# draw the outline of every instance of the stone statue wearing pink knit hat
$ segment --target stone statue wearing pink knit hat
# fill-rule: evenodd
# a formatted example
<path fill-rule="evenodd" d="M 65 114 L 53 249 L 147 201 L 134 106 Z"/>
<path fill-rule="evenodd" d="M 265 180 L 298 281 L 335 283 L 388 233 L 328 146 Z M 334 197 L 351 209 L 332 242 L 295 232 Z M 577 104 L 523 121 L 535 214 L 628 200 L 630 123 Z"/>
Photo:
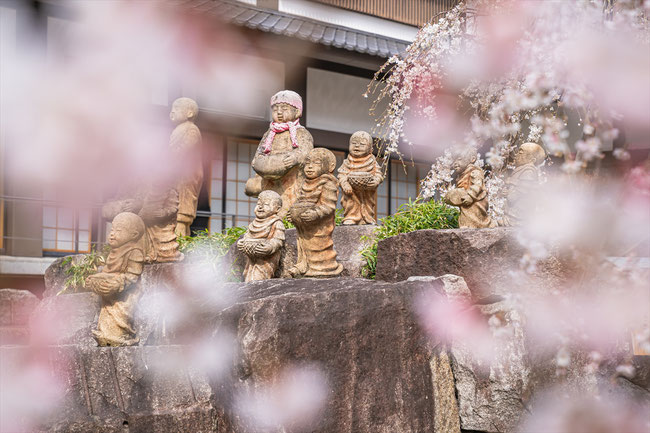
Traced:
<path fill-rule="evenodd" d="M 272 190 L 281 195 L 283 205 L 279 216 L 284 217 L 296 198 L 296 190 L 302 180 L 302 168 L 308 154 L 313 148 L 313 139 L 310 133 L 299 123 L 299 119 L 302 114 L 302 98 L 295 92 L 288 90 L 284 90 L 277 93 L 271 98 L 272 120 L 269 130 L 264 134 L 252 162 L 252 166 L 257 175 L 247 181 L 245 193 L 250 196 L 257 196 L 261 191 Z"/>

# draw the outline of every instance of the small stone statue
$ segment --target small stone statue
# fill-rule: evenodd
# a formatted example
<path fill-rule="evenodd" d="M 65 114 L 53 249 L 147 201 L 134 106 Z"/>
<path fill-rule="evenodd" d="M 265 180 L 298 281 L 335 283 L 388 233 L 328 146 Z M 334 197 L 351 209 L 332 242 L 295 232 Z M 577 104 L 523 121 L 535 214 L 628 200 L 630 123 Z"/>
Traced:
<path fill-rule="evenodd" d="M 459 228 L 484 228 L 496 226 L 488 214 L 488 204 L 487 191 L 484 184 L 484 174 L 483 170 L 475 165 L 477 154 L 474 149 L 470 148 L 455 152 L 453 167 L 456 177 L 456 187 L 450 189 L 445 196 L 446 203 L 460 207 Z"/>
<path fill-rule="evenodd" d="M 145 226 L 142 220 L 138 215 L 128 212 L 124 212 L 117 215 L 112 222 L 112 228 L 108 240 L 111 250 L 102 271 L 86 278 L 86 286 L 93 292 L 99 295 L 102 303 L 97 328 L 93 334 L 99 346 L 123 346 L 134 345 L 138 343 L 133 324 L 133 314 L 139 295 L 136 284 L 143 270 L 144 254 L 144 240 Z"/>
<path fill-rule="evenodd" d="M 170 148 L 182 165 L 181 170 L 181 178 L 177 188 L 179 200 L 175 232 L 182 236 L 190 236 L 190 227 L 196 215 L 198 199 L 203 179 L 203 168 L 200 156 L 201 136 L 200 130 L 194 123 L 199 110 L 197 103 L 189 98 L 183 97 L 175 100 L 171 107 L 170 118 L 177 125 L 170 136 Z"/>
<path fill-rule="evenodd" d="M 535 187 L 539 182 L 539 165 L 543 162 L 546 157 L 546 153 L 542 147 L 535 143 L 524 143 L 519 148 L 515 156 L 514 161 L 515 168 L 506 182 L 505 188 L 506 200 L 503 219 L 499 223 L 500 226 L 511 226 L 520 224 L 524 208 L 531 193 L 533 193 Z"/>
<path fill-rule="evenodd" d="M 281 251 L 285 238 L 285 228 L 282 220 L 278 215 L 282 205 L 281 197 L 274 191 L 267 190 L 260 193 L 255 210 L 255 218 L 242 238 L 237 243 L 237 248 L 247 256 L 247 262 L 243 274 L 245 282 L 269 279 L 273 278 L 279 263 Z"/>
<path fill-rule="evenodd" d="M 258 174 L 247 181 L 245 193 L 250 196 L 257 196 L 262 190 L 274 190 L 281 195 L 283 206 L 280 213 L 281 218 L 285 216 L 296 198 L 296 190 L 302 179 L 302 167 L 308 154 L 313 148 L 313 139 L 310 133 L 299 123 L 299 119 L 302 114 L 302 98 L 296 93 L 289 90 L 284 90 L 277 93 L 271 98 L 272 120 L 270 128 L 263 136 L 252 163 L 253 170 Z"/>
<path fill-rule="evenodd" d="M 343 225 L 349 225 L 376 224 L 377 188 L 384 178 L 381 169 L 372 153 L 372 136 L 366 131 L 357 131 L 350 137 L 349 155 L 338 170 L 338 180 L 343 193 L 343 197 L 341 202 L 344 209 Z"/>
<path fill-rule="evenodd" d="M 335 225 L 335 212 L 338 195 L 337 179 L 332 175 L 336 165 L 336 159 L 332 152 L 324 148 L 315 148 L 308 154 L 304 168 L 304 174 L 305 178 L 299 190 L 295 201 L 292 205 L 289 212 L 297 231 L 297 243 L 298 255 L 296 265 L 289 269 L 289 274 L 294 277 L 300 276 L 311 277 L 330 277 L 339 275 L 343 271 L 343 266 L 335 260 L 337 255 L 333 245 L 332 235 Z"/>
<path fill-rule="evenodd" d="M 162 263 L 180 260 L 184 257 L 179 251 L 176 232 L 176 219 L 178 208 L 178 193 L 176 189 L 167 187 L 163 184 L 157 184 L 150 188 L 149 192 L 144 197 L 139 215 L 146 225 L 145 246 L 145 262 L 150 263 Z"/>

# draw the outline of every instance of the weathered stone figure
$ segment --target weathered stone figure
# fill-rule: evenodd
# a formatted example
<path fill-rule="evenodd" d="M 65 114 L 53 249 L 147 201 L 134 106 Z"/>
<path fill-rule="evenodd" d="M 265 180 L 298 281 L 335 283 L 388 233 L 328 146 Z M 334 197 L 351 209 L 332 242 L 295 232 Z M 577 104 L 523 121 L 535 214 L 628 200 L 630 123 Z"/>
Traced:
<path fill-rule="evenodd" d="M 377 188 L 384 178 L 382 171 L 372 152 L 372 136 L 366 131 L 357 131 L 350 137 L 349 155 L 338 170 L 338 180 L 343 193 L 342 204 L 344 211 L 343 225 L 376 224 L 377 198 Z"/>
<path fill-rule="evenodd" d="M 195 218 L 196 214 L 199 195 L 203 178 L 203 171 L 202 162 L 200 157 L 201 135 L 200 131 L 194 123 L 199 110 L 197 103 L 189 98 L 183 97 L 174 101 L 170 114 L 171 121 L 177 124 L 170 137 L 170 148 L 181 165 L 181 178 L 177 187 L 179 198 L 176 227 L 175 232 L 183 236 L 190 236 L 190 226 Z"/>
<path fill-rule="evenodd" d="M 281 251 L 285 238 L 285 227 L 278 214 L 282 206 L 282 200 L 276 192 L 268 190 L 260 193 L 255 210 L 256 219 L 248 226 L 248 230 L 237 243 L 237 248 L 247 256 L 247 261 L 243 274 L 246 282 L 273 278 L 279 263 Z"/>
<path fill-rule="evenodd" d="M 477 154 L 474 149 L 468 148 L 456 152 L 453 164 L 453 168 L 456 175 L 456 186 L 448 191 L 445 197 L 445 201 L 451 205 L 460 207 L 459 228 L 484 228 L 496 226 L 488 214 L 488 204 L 487 191 L 484 184 L 484 171 L 473 163 L 477 160 Z"/>
<path fill-rule="evenodd" d="M 535 143 L 524 143 L 519 148 L 515 156 L 514 162 L 515 168 L 506 182 L 505 190 L 506 194 L 506 201 L 503 218 L 498 224 L 502 226 L 510 226 L 517 225 L 521 223 L 522 214 L 530 196 L 534 191 L 535 186 L 539 184 L 539 165 L 543 162 L 546 157 L 546 153 L 542 147 Z"/>
<path fill-rule="evenodd" d="M 113 197 L 102 206 L 102 215 L 106 220 L 111 221 L 120 213 L 124 212 L 139 213 L 142 206 L 142 190 L 136 184 L 136 182 L 126 182 L 119 186 Z"/>
<path fill-rule="evenodd" d="M 296 198 L 296 190 L 302 179 L 302 167 L 308 154 L 313 148 L 313 139 L 310 133 L 299 123 L 299 119 L 302 114 L 302 99 L 296 92 L 285 90 L 275 94 L 271 99 L 272 117 L 270 128 L 263 136 L 252 163 L 253 168 L 258 175 L 248 180 L 246 186 L 246 194 L 250 196 L 257 196 L 262 190 L 272 190 L 281 195 L 283 205 L 280 214 L 281 218 L 285 216 Z"/>
<path fill-rule="evenodd" d="M 93 292 L 99 295 L 102 303 L 97 328 L 93 334 L 99 346 L 121 346 L 134 345 L 138 343 L 133 326 L 133 314 L 139 295 L 136 284 L 143 270 L 144 254 L 144 241 L 145 225 L 141 218 L 133 213 L 125 212 L 117 215 L 112 222 L 112 228 L 108 240 L 111 249 L 105 265 L 101 272 L 87 277 L 86 286 Z"/>
<path fill-rule="evenodd" d="M 179 260 L 183 257 L 179 250 L 176 232 L 176 219 L 178 208 L 178 192 L 173 188 L 166 187 L 162 184 L 157 184 L 150 188 L 149 192 L 144 196 L 142 207 L 139 214 L 146 226 L 145 243 L 145 261 L 148 263 L 158 263 L 171 262 Z"/>
<path fill-rule="evenodd" d="M 335 225 L 335 210 L 338 197 L 337 179 L 332 175 L 336 165 L 336 159 L 332 152 L 324 148 L 315 148 L 309 154 L 305 163 L 304 170 L 305 178 L 298 192 L 296 202 L 290 207 L 290 215 L 297 231 L 297 264 L 288 270 L 292 276 L 319 277 L 328 277 L 340 275 L 344 267 L 335 260 L 337 255 L 333 245 L 332 235 Z"/>

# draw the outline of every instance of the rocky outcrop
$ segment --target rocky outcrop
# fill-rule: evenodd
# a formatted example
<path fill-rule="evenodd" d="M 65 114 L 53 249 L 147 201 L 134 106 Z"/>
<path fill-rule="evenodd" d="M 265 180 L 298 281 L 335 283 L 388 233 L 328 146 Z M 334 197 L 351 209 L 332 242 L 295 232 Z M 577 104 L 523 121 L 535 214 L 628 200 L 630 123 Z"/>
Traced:
<path fill-rule="evenodd" d="M 36 296 L 27 290 L 7 289 L 0 289 L 0 345 L 5 345 L 26 344 L 29 338 L 29 329 L 28 325 L 29 317 L 40 301 Z"/>
<path fill-rule="evenodd" d="M 116 431 L 127 423 L 131 431 L 207 431 L 208 426 L 214 431 L 225 433 L 266 431 L 242 416 L 235 405 L 234 396 L 259 389 L 275 379 L 288 365 L 314 365 L 323 373 L 328 389 L 318 421 L 308 429 L 314 432 L 460 432 L 460 427 L 449 358 L 420 329 L 412 306 L 423 292 L 442 297 L 441 286 L 417 282 L 382 283 L 363 279 L 278 279 L 249 283 L 227 283 L 227 290 L 239 293 L 236 302 L 225 308 L 211 311 L 211 316 L 197 321 L 205 332 L 217 340 L 222 336 L 235 336 L 236 348 L 231 370 L 206 382 L 176 371 L 168 380 L 154 369 L 155 359 L 169 359 L 177 349 L 187 351 L 187 346 L 146 346 L 161 341 L 153 337 L 143 339 L 144 346 L 117 348 L 97 348 L 84 336 L 94 324 L 92 294 L 61 295 L 48 300 L 47 309 L 63 304 L 76 305 L 80 311 L 78 324 L 89 323 L 69 332 L 64 342 L 78 345 L 54 347 L 71 361 L 71 379 L 64 406 L 66 410 L 52 419 L 52 431 Z M 211 406 L 207 405 L 209 393 Z"/>
<path fill-rule="evenodd" d="M 423 290 L 440 295 L 440 288 L 417 282 L 381 283 L 360 279 L 290 280 L 269 280 L 242 285 L 240 301 L 220 314 L 218 331 L 236 333 L 239 344 L 237 367 L 229 385 L 216 395 L 216 403 L 227 407 L 228 395 L 235 390 L 254 388 L 275 376 L 284 366 L 296 363 L 316 363 L 325 373 L 330 390 L 321 421 L 311 432 L 414 432 L 459 431 L 454 392 L 448 385 L 452 380 L 447 361 L 434 350 L 435 343 L 428 340 L 420 330 L 412 306 Z M 240 420 L 229 431 L 255 431 L 254 427 Z M 435 425 L 446 425 L 445 429 L 436 430 Z"/>
<path fill-rule="evenodd" d="M 70 263 L 78 265 L 86 255 L 84 254 L 79 254 L 77 255 L 62 257 L 55 260 L 45 271 L 44 275 L 45 291 L 42 296 L 45 298 L 54 296 L 62 290 L 65 286 L 65 282 L 68 277 L 65 272 L 68 266 L 63 263 L 69 259 L 70 259 Z M 83 290 L 84 289 L 79 287 L 69 291 L 71 292 Z"/>
<path fill-rule="evenodd" d="M 528 354 L 524 337 L 524 331 L 520 315 L 505 301 L 471 307 L 486 326 L 491 318 L 498 328 L 490 347 L 471 347 L 471 342 L 461 341 L 449 341 L 447 346 L 458 404 L 461 428 L 465 430 L 487 432 L 513 432 L 528 409 L 526 405 L 531 392 L 530 369 Z M 472 295 L 463 278 L 453 275 L 445 275 L 441 277 L 411 277 L 407 281 L 418 281 L 424 284 L 428 283 L 440 287 L 448 300 L 472 305 Z M 481 353 L 486 349 L 494 349 L 493 353 Z"/>
<path fill-rule="evenodd" d="M 358 277 L 362 276 L 361 272 L 365 262 L 360 255 L 360 251 L 371 242 L 360 239 L 365 236 L 371 239 L 374 237 L 373 232 L 376 226 L 372 225 L 353 225 L 351 226 L 336 226 L 332 236 L 334 244 L 334 248 L 337 253 L 337 261 L 343 265 L 343 270 L 342 277 Z M 285 245 L 283 249 L 279 266 L 275 277 L 289 278 L 287 270 L 296 263 L 297 253 L 297 237 L 295 229 L 289 229 L 285 231 Z M 236 275 L 241 276 L 246 259 L 244 255 L 237 250 L 236 243 L 230 249 L 226 259 L 228 263 L 233 264 Z"/>
<path fill-rule="evenodd" d="M 161 360 L 176 356 L 185 349 L 178 346 L 156 346 L 109 348 L 69 346 L 51 347 L 42 352 L 40 362 L 47 366 L 58 385 L 52 384 L 60 393 L 58 403 L 48 419 L 33 431 L 62 432 L 99 432 L 106 433 L 131 431 L 136 432 L 213 432 L 217 423 L 216 412 L 210 403 L 211 389 L 205 376 L 182 365 L 173 370 L 161 368 Z M 3 369 L 10 372 L 23 362 L 33 362 L 29 348 L 17 347 L 2 347 L 0 351 Z M 47 396 L 51 398 L 53 390 L 49 389 Z"/>
<path fill-rule="evenodd" d="M 514 285 L 512 271 L 518 270 L 521 259 L 526 252 L 515 236 L 515 229 L 509 228 L 486 229 L 421 230 L 395 236 L 382 240 L 378 244 L 378 250 L 376 280 L 397 281 L 405 280 L 411 276 L 438 276 L 448 274 L 458 275 L 464 278 L 475 299 L 482 303 L 495 301 L 500 296 L 512 292 Z M 541 290 L 547 291 L 561 286 L 571 271 L 571 264 L 565 259 L 555 255 L 540 263 L 527 284 L 536 285 Z"/>

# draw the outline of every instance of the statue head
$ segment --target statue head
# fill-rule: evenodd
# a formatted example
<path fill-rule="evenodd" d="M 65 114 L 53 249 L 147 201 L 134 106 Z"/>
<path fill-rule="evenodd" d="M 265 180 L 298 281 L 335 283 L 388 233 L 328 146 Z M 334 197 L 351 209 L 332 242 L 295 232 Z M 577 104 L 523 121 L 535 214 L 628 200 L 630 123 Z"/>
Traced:
<path fill-rule="evenodd" d="M 145 227 L 143 220 L 136 214 L 129 212 L 121 212 L 113 219 L 111 231 L 108 238 L 109 245 L 114 249 L 122 246 L 130 242 L 137 241 L 144 235 Z"/>
<path fill-rule="evenodd" d="M 519 167 L 520 166 L 531 163 L 535 165 L 539 164 L 546 158 L 546 154 L 543 148 L 538 144 L 529 142 L 521 144 L 515 155 L 514 162 L 515 166 Z"/>
<path fill-rule="evenodd" d="M 189 120 L 193 121 L 198 114 L 199 109 L 197 104 L 193 99 L 182 97 L 177 99 L 173 102 L 170 114 L 170 120 L 176 124 L 180 124 L 181 123 Z"/>
<path fill-rule="evenodd" d="M 254 210 L 256 217 L 262 219 L 266 218 L 278 212 L 282 206 L 282 201 L 281 197 L 277 192 L 270 190 L 266 190 L 259 193 L 258 200 L 256 206 Z"/>
<path fill-rule="evenodd" d="M 303 108 L 302 99 L 298 93 L 288 90 L 284 90 L 275 94 L 271 99 L 271 104 L 272 118 L 274 122 L 282 123 L 294 121 L 301 117 Z"/>
<path fill-rule="evenodd" d="M 304 169 L 304 173 L 307 179 L 314 179 L 324 174 L 332 173 L 336 167 L 336 159 L 333 153 L 327 149 L 323 148 L 314 148 L 309 153 L 306 159 Z"/>
<path fill-rule="evenodd" d="M 372 136 L 368 132 L 364 131 L 357 131 L 350 136 L 349 147 L 349 152 L 351 156 L 356 157 L 362 157 L 368 155 L 372 152 Z"/>
<path fill-rule="evenodd" d="M 455 149 L 452 154 L 453 158 L 452 169 L 457 173 L 461 173 L 470 165 L 477 161 L 477 153 L 475 148 L 469 147 L 463 147 L 465 148 Z"/>

